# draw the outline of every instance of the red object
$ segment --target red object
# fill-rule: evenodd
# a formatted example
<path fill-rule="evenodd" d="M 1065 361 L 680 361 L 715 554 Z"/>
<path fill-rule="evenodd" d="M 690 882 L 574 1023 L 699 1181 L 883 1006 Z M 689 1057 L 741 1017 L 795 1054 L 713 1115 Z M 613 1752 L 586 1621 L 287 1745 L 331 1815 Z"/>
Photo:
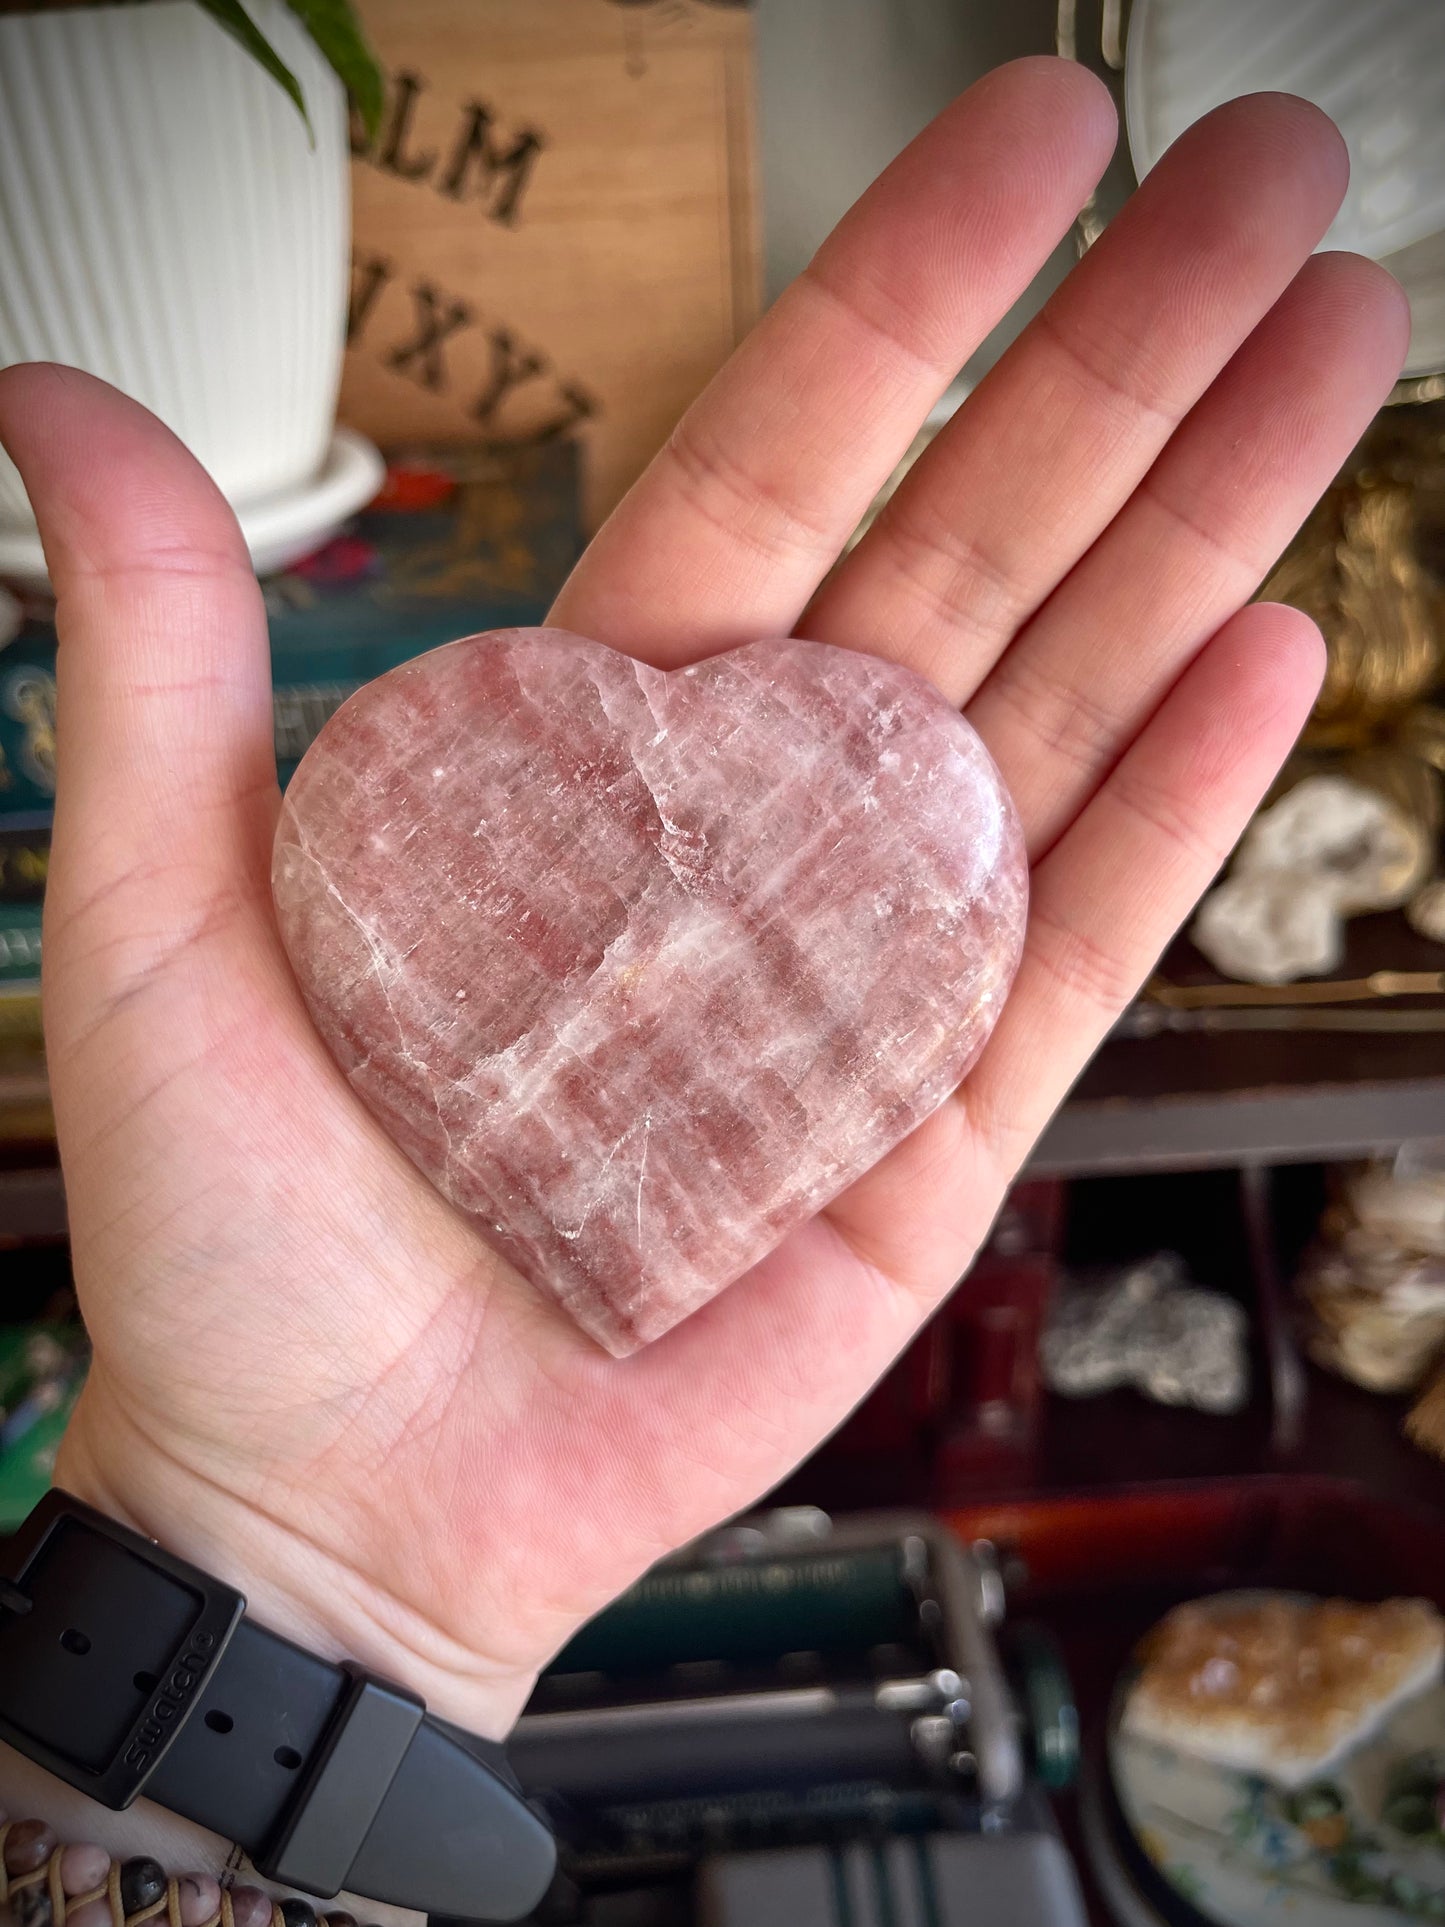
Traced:
<path fill-rule="evenodd" d="M 381 565 L 378 553 L 373 546 L 358 536 L 341 534 L 310 555 L 293 564 L 288 572 L 314 583 L 326 585 L 339 585 L 361 580 L 380 573 Z"/>
<path fill-rule="evenodd" d="M 1057 1277 L 1064 1191 L 1057 1181 L 1020 1184 L 1009 1198 L 978 1261 L 943 1308 L 828 1447 L 829 1456 L 925 1453 L 932 1463 L 932 1487 L 936 1494 L 954 1496 L 984 1487 L 1006 1491 L 1028 1482 L 1035 1465 L 1042 1401 L 1037 1359 L 1040 1333 Z"/>
<path fill-rule="evenodd" d="M 371 506 L 376 509 L 395 511 L 417 511 L 441 506 L 455 494 L 458 485 L 454 477 L 440 470 L 395 465 L 389 467 L 381 489 Z"/>
<path fill-rule="evenodd" d="M 934 1455 L 934 1486 L 937 1493 L 955 1495 L 982 1488 L 1002 1492 L 1031 1482 L 1037 1457 L 1043 1393 L 1038 1368 L 1039 1341 L 1048 1305 L 1057 1284 L 1057 1262 L 1051 1254 L 1033 1253 L 1010 1258 L 986 1253 L 962 1285 L 948 1309 L 956 1355 L 954 1390 Z"/>

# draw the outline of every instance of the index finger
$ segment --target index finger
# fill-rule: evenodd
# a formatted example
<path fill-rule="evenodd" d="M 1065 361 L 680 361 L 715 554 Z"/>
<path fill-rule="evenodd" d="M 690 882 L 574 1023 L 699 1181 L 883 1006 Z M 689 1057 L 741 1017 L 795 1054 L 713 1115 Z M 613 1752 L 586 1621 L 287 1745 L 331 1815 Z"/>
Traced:
<path fill-rule="evenodd" d="M 1104 87 L 1077 63 L 1037 57 L 989 73 L 932 123 L 871 187 L 706 390 L 589 548 L 549 619 L 667 667 L 766 634 L 787 635 L 931 408 L 977 345 L 1006 313 L 1065 233 L 1108 161 L 1116 132 L 1112 105 Z"/>

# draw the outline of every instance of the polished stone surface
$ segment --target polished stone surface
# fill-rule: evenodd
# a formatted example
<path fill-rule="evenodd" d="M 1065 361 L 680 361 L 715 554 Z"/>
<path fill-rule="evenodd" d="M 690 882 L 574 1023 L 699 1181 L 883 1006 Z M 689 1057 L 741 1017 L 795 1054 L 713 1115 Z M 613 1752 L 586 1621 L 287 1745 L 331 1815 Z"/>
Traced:
<path fill-rule="evenodd" d="M 284 941 L 317 1026 L 352 1084 L 401 1147 L 503 1255 L 614 1353 L 648 1342 L 714 1295 L 864 1172 L 946 1098 L 980 1051 L 1014 975 L 1026 911 L 1026 866 L 1014 811 L 977 736 L 928 682 L 880 659 L 801 641 L 759 642 L 669 674 L 562 631 L 513 630 L 467 639 L 410 662 L 357 693 L 327 725 L 287 790 L 274 856 L 274 894 Z"/>

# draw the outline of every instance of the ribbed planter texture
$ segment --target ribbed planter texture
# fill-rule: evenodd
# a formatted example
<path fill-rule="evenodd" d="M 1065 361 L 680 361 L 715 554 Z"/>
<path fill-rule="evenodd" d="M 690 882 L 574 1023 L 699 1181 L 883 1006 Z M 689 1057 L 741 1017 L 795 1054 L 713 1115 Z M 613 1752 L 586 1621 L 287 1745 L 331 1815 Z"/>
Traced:
<path fill-rule="evenodd" d="M 282 89 L 191 0 L 150 0 L 144 4 L 0 15 L 0 366 L 33 359 L 56 360 L 100 375 L 149 407 L 185 441 L 238 509 L 307 483 L 321 467 L 331 440 L 344 341 L 350 213 L 346 105 L 341 84 L 281 0 L 255 0 L 252 15 L 304 88 L 316 142 Z M 0 454 L 0 526 L 34 528 L 19 476 Z"/>

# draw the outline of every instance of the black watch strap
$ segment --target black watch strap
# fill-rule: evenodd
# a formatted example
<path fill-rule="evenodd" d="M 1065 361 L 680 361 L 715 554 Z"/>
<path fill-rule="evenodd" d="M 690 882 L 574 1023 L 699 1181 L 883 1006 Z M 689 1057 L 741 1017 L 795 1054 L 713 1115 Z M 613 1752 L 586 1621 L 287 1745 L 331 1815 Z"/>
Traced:
<path fill-rule="evenodd" d="M 62 1492 L 52 1490 L 6 1548 L 0 1591 L 0 1738 L 105 1806 L 121 1809 L 140 1794 L 240 1844 L 268 1879 L 324 1898 L 345 1891 L 438 1915 L 492 1921 L 516 1920 L 534 1907 L 551 1881 L 556 1852 L 549 1830 L 528 1806 L 499 1746 L 431 1718 L 417 1697 L 354 1666 L 329 1663 L 244 1617 L 244 1596 Z"/>

